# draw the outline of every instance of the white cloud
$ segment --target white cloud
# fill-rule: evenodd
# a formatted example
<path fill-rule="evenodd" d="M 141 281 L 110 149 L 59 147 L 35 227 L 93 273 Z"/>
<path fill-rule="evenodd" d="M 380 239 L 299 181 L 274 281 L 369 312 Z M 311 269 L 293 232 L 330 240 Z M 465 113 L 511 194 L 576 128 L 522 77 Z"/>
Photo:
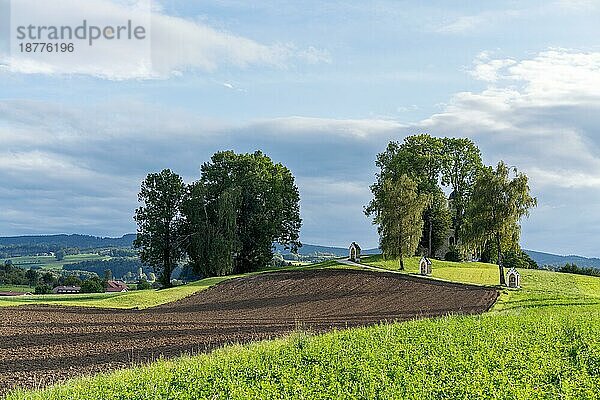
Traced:
<path fill-rule="evenodd" d="M 556 3 L 557 6 L 565 10 L 572 11 L 587 11 L 598 8 L 598 0 L 557 0 Z"/>
<path fill-rule="evenodd" d="M 511 59 L 498 60 L 477 58 L 474 75 L 491 85 L 480 93 L 464 92 L 456 94 L 444 111 L 425 120 L 420 124 L 433 132 L 445 133 L 450 132 L 469 135 L 485 146 L 488 153 L 511 160 L 519 161 L 519 165 L 540 177 L 538 184 L 560 187 L 600 187 L 600 158 L 596 150 L 600 144 L 597 130 L 600 107 L 600 53 L 587 53 L 555 49 L 541 53 L 529 60 L 516 61 Z M 481 73 L 481 66 L 487 67 L 492 73 Z"/>
<path fill-rule="evenodd" d="M 23 53 L 17 50 L 17 41 L 13 40 L 13 54 L 0 54 L 0 65 L 3 71 L 28 74 L 80 74 L 115 80 L 166 78 L 192 70 L 211 72 L 223 67 L 248 68 L 254 66 L 273 68 L 284 68 L 295 61 L 311 64 L 332 62 L 328 51 L 310 46 L 306 49 L 298 49 L 292 44 L 273 43 L 266 44 L 229 32 L 216 29 L 203 23 L 165 14 L 158 7 L 142 7 L 149 1 L 124 2 L 116 0 L 61 0 L 56 7 L 49 9 L 43 0 L 20 0 L 13 8 L 13 24 L 26 26 L 30 24 L 41 26 L 50 25 L 64 25 L 79 26 L 84 18 L 91 24 L 102 27 L 124 25 L 130 20 L 146 29 L 149 38 L 137 41 L 125 40 L 97 40 L 92 47 L 75 40 L 75 51 L 71 53 Z"/>
<path fill-rule="evenodd" d="M 376 154 L 384 149 L 389 140 L 402 140 L 408 133 L 427 132 L 439 136 L 469 136 L 479 145 L 489 165 L 502 159 L 527 173 L 540 204 L 524 227 L 525 245 L 536 249 L 599 255 L 592 240 L 582 240 L 600 221 L 597 199 L 600 193 L 600 53 L 552 49 L 523 60 L 494 57 L 490 54 L 480 56 L 474 63 L 488 66 L 493 73 L 476 75 L 488 86 L 481 91 L 456 93 L 441 112 L 411 125 L 384 119 L 337 119 L 298 117 L 267 119 L 235 125 L 204 119 L 191 112 L 130 101 L 76 108 L 43 102 L 0 101 L 0 139 L 3 144 L 0 167 L 0 226 L 8 232 L 28 230 L 22 221 L 35 222 L 40 232 L 85 231 L 57 216 L 59 212 L 71 213 L 73 220 L 81 221 L 86 233 L 118 234 L 135 229 L 131 217 L 140 180 L 146 173 L 166 167 L 172 168 L 190 180 L 198 176 L 198 166 L 217 150 L 253 151 L 260 148 L 277 161 L 285 162 L 297 177 L 301 192 L 305 240 L 326 243 L 342 243 L 360 238 L 371 245 L 376 243 L 376 233 L 361 212 L 369 197 L 368 186 L 374 180 Z M 577 235 L 565 236 L 564 226 L 579 228 Z M 106 217 L 96 220 L 99 208 L 105 210 Z M 66 190 L 69 201 L 60 204 Z M 34 219 L 25 219 L 26 212 L 35 215 Z"/>
<path fill-rule="evenodd" d="M 278 118 L 252 123 L 251 126 L 269 132 L 277 134 L 283 132 L 287 135 L 302 135 L 303 137 L 336 136 L 343 138 L 350 138 L 371 139 L 375 136 L 386 136 L 408 126 L 393 120 L 377 119 L 341 119 L 297 117 L 292 117 Z"/>
<path fill-rule="evenodd" d="M 487 21 L 488 17 L 485 15 L 472 15 L 470 16 L 462 16 L 451 22 L 437 28 L 437 33 L 448 33 L 452 34 L 463 33 L 477 29 L 479 27 Z"/>
<path fill-rule="evenodd" d="M 518 17 L 524 13 L 519 10 L 497 10 L 495 11 L 488 11 L 472 15 L 465 15 L 459 16 L 452 20 L 453 21 L 443 23 L 434 28 L 432 31 L 443 34 L 464 34 L 484 29 L 496 24 L 505 19 Z"/>
<path fill-rule="evenodd" d="M 594 238 L 596 226 L 600 224 L 600 216 L 595 199 L 600 196 L 600 53 L 558 49 L 551 49 L 526 60 L 493 59 L 488 55 L 478 57 L 472 74 L 489 85 L 481 92 L 463 92 L 455 94 L 443 111 L 415 125 L 437 135 L 465 135 L 473 138 L 482 150 L 487 163 L 494 164 L 501 159 L 527 173 L 534 193 L 540 201 L 540 207 L 533 212 L 530 221 L 524 223 L 524 244 L 530 248 L 561 253 L 579 252 L 588 255 L 599 255 Z"/>
<path fill-rule="evenodd" d="M 496 82 L 499 78 L 499 72 L 509 66 L 513 65 L 517 62 L 511 59 L 490 60 L 490 52 L 481 52 L 474 62 L 474 69 L 470 72 L 472 76 L 479 80 L 490 82 Z"/>
<path fill-rule="evenodd" d="M 318 49 L 310 45 L 306 50 L 302 50 L 298 52 L 298 58 L 305 60 L 305 61 L 310 64 L 329 63 L 333 62 L 330 54 L 327 50 L 323 49 Z"/>

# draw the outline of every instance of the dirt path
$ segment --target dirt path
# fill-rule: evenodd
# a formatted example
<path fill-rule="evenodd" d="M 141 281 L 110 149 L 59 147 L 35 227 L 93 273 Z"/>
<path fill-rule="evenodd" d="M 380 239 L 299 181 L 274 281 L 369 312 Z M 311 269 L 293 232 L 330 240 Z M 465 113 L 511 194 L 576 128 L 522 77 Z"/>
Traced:
<path fill-rule="evenodd" d="M 47 385 L 75 376 L 126 367 L 134 363 L 151 361 L 160 355 L 170 357 L 186 353 L 204 352 L 231 342 L 245 342 L 283 336 L 300 325 L 317 332 L 381 322 L 458 313 L 475 314 L 489 309 L 498 296 L 494 289 L 440 282 L 392 273 L 332 269 L 271 273 L 230 280 L 177 302 L 141 311 L 132 311 L 41 306 L 26 306 L 0 309 L 0 395 L 13 386 L 35 387 Z"/>

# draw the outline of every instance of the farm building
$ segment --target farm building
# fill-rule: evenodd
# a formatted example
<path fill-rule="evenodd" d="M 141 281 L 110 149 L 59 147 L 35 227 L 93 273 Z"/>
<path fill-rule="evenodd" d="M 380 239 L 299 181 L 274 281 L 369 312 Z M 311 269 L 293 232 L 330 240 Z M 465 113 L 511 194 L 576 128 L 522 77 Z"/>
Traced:
<path fill-rule="evenodd" d="M 107 285 L 106 292 L 126 292 L 128 291 L 128 287 L 123 281 L 113 280 L 108 280 Z"/>
<path fill-rule="evenodd" d="M 53 289 L 53 293 L 56 294 L 76 294 L 80 293 L 81 289 L 81 287 L 77 286 L 58 286 Z"/>

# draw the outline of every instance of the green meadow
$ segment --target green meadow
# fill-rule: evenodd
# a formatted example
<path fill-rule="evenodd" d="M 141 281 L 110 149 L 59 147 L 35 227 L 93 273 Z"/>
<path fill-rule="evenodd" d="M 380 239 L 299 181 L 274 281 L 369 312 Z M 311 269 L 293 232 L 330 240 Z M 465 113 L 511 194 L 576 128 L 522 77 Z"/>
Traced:
<path fill-rule="evenodd" d="M 0 285 L 0 292 L 22 292 L 20 293 L 27 292 L 33 292 L 34 288 L 24 285 Z"/>
<path fill-rule="evenodd" d="M 501 288 L 501 295 L 493 310 L 499 310 L 523 307 L 557 305 L 584 304 L 600 304 L 600 278 L 591 276 L 559 273 L 542 270 L 520 269 L 522 288 L 517 290 Z M 460 263 L 436 260 L 432 260 L 432 277 L 444 280 L 490 286 L 498 285 L 499 279 L 498 267 L 495 265 L 476 262 L 466 262 Z M 365 264 L 398 272 L 398 260 L 384 260 L 381 255 L 367 257 L 363 260 Z M 405 273 L 412 274 L 418 274 L 418 265 L 420 258 L 414 257 L 405 260 Z"/>
<path fill-rule="evenodd" d="M 107 256 L 103 256 L 93 253 L 84 253 L 86 254 L 66 255 L 63 259 L 59 261 L 53 256 L 26 256 L 14 257 L 0 260 L 3 264 L 7 260 L 11 260 L 14 265 L 27 269 L 31 268 L 54 269 L 62 269 L 63 265 L 76 263 L 84 261 L 107 260 L 111 258 Z"/>
<path fill-rule="evenodd" d="M 287 338 L 242 346 L 232 345 L 208 354 L 162 361 L 112 373 L 77 379 L 39 391 L 15 391 L 8 395 L 9 399 L 353 399 L 597 399 L 600 392 L 600 278 L 534 270 L 521 270 L 522 288 L 518 290 L 502 289 L 500 299 L 491 312 L 476 316 L 450 316 L 331 332 L 321 335 L 299 332 Z M 498 278 L 497 267 L 489 264 L 434 262 L 432 278 L 494 286 Z M 397 262 L 370 256 L 365 262 L 381 268 L 397 270 Z M 418 259 L 408 259 L 406 273 L 416 273 Z M 326 267 L 336 266 L 332 261 Z"/>

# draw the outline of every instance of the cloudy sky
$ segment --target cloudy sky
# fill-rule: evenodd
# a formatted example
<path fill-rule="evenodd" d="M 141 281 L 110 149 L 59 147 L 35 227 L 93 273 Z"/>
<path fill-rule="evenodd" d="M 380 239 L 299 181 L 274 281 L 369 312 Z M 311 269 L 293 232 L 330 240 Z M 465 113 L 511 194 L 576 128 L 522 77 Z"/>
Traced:
<path fill-rule="evenodd" d="M 201 1 L 165 0 L 152 3 L 150 48 L 143 50 L 152 62 L 135 65 L 122 64 L 129 51 L 116 45 L 107 52 L 74 62 L 36 62 L 0 52 L 0 235 L 79 233 L 114 236 L 136 231 L 132 216 L 141 180 L 147 173 L 170 167 L 191 182 L 199 177 L 199 166 L 217 150 L 232 149 L 243 153 L 260 149 L 293 170 L 302 195 L 303 242 L 343 246 L 354 240 L 369 248 L 377 245 L 377 233 L 361 210 L 370 198 L 369 186 L 375 178 L 374 158 L 390 140 L 402 140 L 406 135 L 425 132 L 438 136 L 467 136 L 481 147 L 486 164 L 495 164 L 501 159 L 528 174 L 539 205 L 523 224 L 522 245 L 528 249 L 600 257 L 600 1 L 431 1 L 424 5 L 417 1 L 327 2 L 208 0 Z M 102 19 L 132 12 L 128 1 L 90 0 L 69 8 L 75 16 Z M 28 18 L 46 18 L 50 9 L 29 7 Z"/>

